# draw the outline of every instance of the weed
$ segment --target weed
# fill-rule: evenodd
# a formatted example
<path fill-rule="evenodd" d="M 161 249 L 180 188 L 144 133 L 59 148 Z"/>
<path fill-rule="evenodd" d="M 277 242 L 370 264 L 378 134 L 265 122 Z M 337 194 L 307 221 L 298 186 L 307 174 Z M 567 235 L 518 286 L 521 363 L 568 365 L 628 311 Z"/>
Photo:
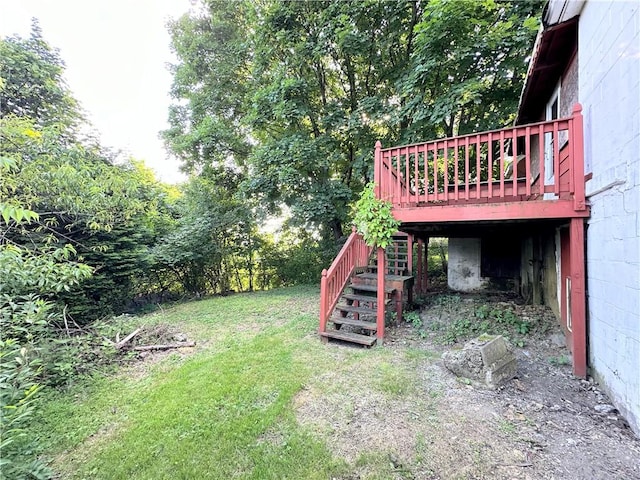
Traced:
<path fill-rule="evenodd" d="M 567 355 L 558 355 L 560 356 L 555 356 L 549 357 L 548 361 L 551 365 L 560 366 L 571 365 L 571 358 Z"/>
<path fill-rule="evenodd" d="M 523 347 L 525 343 L 522 337 L 530 333 L 533 325 L 527 320 L 522 320 L 511 308 L 483 304 L 474 309 L 471 315 L 460 318 L 455 318 L 455 311 L 449 316 L 454 316 L 455 320 L 448 322 L 441 321 L 431 323 L 429 328 L 439 333 L 435 340 L 445 344 L 452 344 L 483 334 L 498 334 L 512 338 L 514 344 Z M 460 297 L 456 296 L 446 295 L 434 300 L 434 305 L 444 305 L 452 310 L 460 301 Z"/>
<path fill-rule="evenodd" d="M 419 329 L 423 326 L 423 322 L 418 311 L 409 311 L 407 312 L 403 312 L 403 316 L 404 320 L 408 323 L 411 323 L 414 328 Z"/>
<path fill-rule="evenodd" d="M 383 363 L 379 368 L 379 372 L 380 378 L 379 383 L 379 387 L 382 392 L 395 396 L 403 396 L 411 391 L 413 387 L 412 377 L 400 367 L 396 365 L 391 365 L 387 363 Z"/>
<path fill-rule="evenodd" d="M 436 352 L 430 350 L 426 350 L 422 348 L 408 347 L 404 350 L 405 359 L 412 361 L 417 361 L 431 359 L 435 359 L 440 357 L 440 354 Z"/>
<path fill-rule="evenodd" d="M 451 308 L 457 306 L 461 303 L 461 299 L 460 295 L 451 294 L 453 295 L 440 295 L 434 298 L 433 303 L 434 305 L 443 307 L 447 308 Z"/>
<path fill-rule="evenodd" d="M 501 420 L 498 426 L 498 427 L 500 431 L 506 434 L 512 434 L 516 432 L 516 427 L 512 422 L 505 420 Z"/>

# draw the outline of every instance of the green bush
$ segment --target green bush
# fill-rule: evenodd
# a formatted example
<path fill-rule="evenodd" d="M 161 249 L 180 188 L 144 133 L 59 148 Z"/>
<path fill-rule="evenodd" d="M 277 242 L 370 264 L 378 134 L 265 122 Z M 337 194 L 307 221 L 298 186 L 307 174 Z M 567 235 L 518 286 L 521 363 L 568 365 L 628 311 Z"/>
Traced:
<path fill-rule="evenodd" d="M 14 340 L 0 341 L 0 479 L 20 480 L 25 479 L 50 479 L 51 473 L 46 466 L 33 454 L 37 444 L 25 432 L 36 407 L 35 403 L 40 387 L 36 380 L 39 368 L 39 363 L 31 351 L 20 345 Z"/>

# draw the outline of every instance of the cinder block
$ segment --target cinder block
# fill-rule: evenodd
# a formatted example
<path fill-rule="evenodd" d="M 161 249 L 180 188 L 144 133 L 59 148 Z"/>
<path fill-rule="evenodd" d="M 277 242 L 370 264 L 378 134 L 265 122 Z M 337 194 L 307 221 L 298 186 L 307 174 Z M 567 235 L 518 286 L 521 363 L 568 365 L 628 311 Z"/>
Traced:
<path fill-rule="evenodd" d="M 638 314 L 640 311 L 640 285 L 636 283 L 635 287 L 630 286 L 626 286 L 622 288 L 625 299 L 624 304 L 624 308 L 629 315 L 627 316 L 635 318 L 629 318 L 628 323 L 630 327 L 632 325 L 640 331 L 640 323 L 638 323 Z M 638 280 L 638 274 L 635 279 Z"/>
<path fill-rule="evenodd" d="M 604 254 L 604 258 L 609 261 L 624 261 L 626 258 L 625 253 L 625 249 L 624 240 L 614 238 L 610 238 L 609 242 L 607 244 Z"/>
<path fill-rule="evenodd" d="M 637 238 L 636 231 L 636 218 L 637 214 L 634 212 L 625 212 L 624 216 L 621 219 L 622 228 L 623 232 L 623 239 L 633 238 Z"/>
<path fill-rule="evenodd" d="M 632 238 L 627 238 L 623 240 L 623 247 L 624 257 L 626 261 L 631 263 L 640 264 L 640 237 L 634 237 Z"/>
<path fill-rule="evenodd" d="M 624 281 L 624 286 L 634 289 L 638 291 L 638 295 L 640 295 L 640 265 L 629 263 L 624 263 L 620 266 L 619 275 Z M 637 326 L 640 330 L 640 321 Z M 640 308 L 638 311 L 640 312 Z"/>
<path fill-rule="evenodd" d="M 624 208 L 625 212 L 630 213 L 634 213 L 640 211 L 640 186 L 635 185 L 626 189 L 623 193 L 623 200 Z M 634 180 L 633 178 L 628 180 Z"/>

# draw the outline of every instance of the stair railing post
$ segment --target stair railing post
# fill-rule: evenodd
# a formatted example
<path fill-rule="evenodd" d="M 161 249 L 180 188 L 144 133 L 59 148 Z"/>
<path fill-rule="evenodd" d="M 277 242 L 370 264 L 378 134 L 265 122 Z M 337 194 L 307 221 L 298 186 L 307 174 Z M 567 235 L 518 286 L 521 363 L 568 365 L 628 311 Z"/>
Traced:
<path fill-rule="evenodd" d="M 327 291 L 327 270 L 323 269 L 321 276 L 321 281 L 320 304 L 320 324 L 319 328 L 321 333 L 325 332 L 326 330 L 328 302 Z"/>
<path fill-rule="evenodd" d="M 385 322 L 385 315 L 386 311 L 385 306 L 386 295 L 385 290 L 385 273 L 386 269 L 385 260 L 385 249 L 381 247 L 378 247 L 377 252 L 377 315 L 376 319 L 377 333 L 377 343 L 382 344 L 384 336 Z"/>
<path fill-rule="evenodd" d="M 381 199 L 383 192 L 381 181 L 382 181 L 382 165 L 381 146 L 381 142 L 377 141 L 375 145 L 374 164 L 374 174 L 375 192 L 376 198 Z"/>
<path fill-rule="evenodd" d="M 582 107 L 580 103 L 576 103 L 573 108 L 572 117 L 572 130 L 570 134 L 572 138 L 569 140 L 573 142 L 573 154 L 572 165 L 575 190 L 574 195 L 574 209 L 577 211 L 584 211 L 586 208 L 585 189 L 584 166 L 584 137 L 583 124 Z"/>

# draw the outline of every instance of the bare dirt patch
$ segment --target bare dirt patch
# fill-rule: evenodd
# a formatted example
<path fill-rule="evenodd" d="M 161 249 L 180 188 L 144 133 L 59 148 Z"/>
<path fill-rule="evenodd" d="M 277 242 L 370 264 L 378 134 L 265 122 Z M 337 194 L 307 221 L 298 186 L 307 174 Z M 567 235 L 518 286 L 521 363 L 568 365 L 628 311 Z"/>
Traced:
<path fill-rule="evenodd" d="M 325 372 L 307 384 L 295 399 L 296 414 L 300 423 L 311 428 L 325 439 L 335 454 L 346 461 L 348 473 L 336 478 L 351 479 L 616 479 L 640 479 L 640 442 L 594 382 L 572 377 L 569 357 L 552 314 L 546 308 L 521 305 L 515 300 L 499 296 L 495 298 L 464 296 L 453 304 L 444 301 L 438 309 L 433 303 L 422 311 L 420 328 L 406 322 L 388 330 L 388 339 L 385 347 L 362 350 L 331 343 L 327 349 L 331 361 Z M 498 389 L 490 390 L 467 384 L 444 368 L 440 356 L 451 345 L 443 345 L 442 325 L 470 315 L 485 304 L 492 308 L 510 309 L 530 323 L 527 335 L 513 337 L 518 364 L 517 377 Z M 433 322 L 439 322 L 438 328 L 429 329 Z"/>

